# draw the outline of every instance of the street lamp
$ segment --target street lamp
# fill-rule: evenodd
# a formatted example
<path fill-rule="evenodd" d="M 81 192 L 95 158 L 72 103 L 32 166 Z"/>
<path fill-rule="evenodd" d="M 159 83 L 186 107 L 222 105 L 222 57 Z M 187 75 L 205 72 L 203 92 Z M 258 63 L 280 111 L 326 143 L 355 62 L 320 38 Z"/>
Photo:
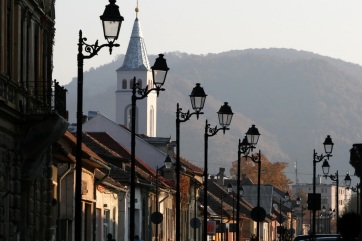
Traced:
<path fill-rule="evenodd" d="M 224 135 L 226 130 L 229 130 L 228 126 L 230 125 L 232 119 L 233 113 L 230 107 L 226 101 L 223 106 L 221 106 L 220 110 L 217 112 L 218 114 L 219 123 L 221 127 L 219 128 L 216 126 L 213 128 L 210 127 L 210 125 L 206 119 L 204 138 L 204 145 L 205 143 L 204 152 L 204 195 L 203 200 L 204 204 L 203 217 L 204 218 L 203 223 L 203 241 L 207 241 L 207 211 L 208 203 L 207 199 L 208 181 L 208 138 L 217 134 L 219 130 L 223 130 Z"/>
<path fill-rule="evenodd" d="M 311 198 L 313 200 L 309 200 L 311 205 L 310 205 L 312 209 L 312 235 L 316 234 L 315 230 L 317 203 L 317 199 L 318 201 L 318 206 L 320 206 L 320 198 L 316 198 L 316 163 L 324 160 L 324 162 L 322 166 L 323 174 L 326 175 L 329 173 L 329 165 L 327 160 L 332 156 L 331 154 L 333 150 L 333 146 L 334 144 L 331 139 L 330 135 L 328 135 L 325 140 L 323 144 L 324 145 L 325 155 L 323 154 L 318 155 L 314 148 L 313 157 L 313 194 Z M 319 208 L 318 211 L 321 207 L 317 207 Z M 320 193 L 319 196 L 320 197 Z"/>
<path fill-rule="evenodd" d="M 200 114 L 203 114 L 202 110 L 207 96 L 202 88 L 198 82 L 193 89 L 190 95 L 191 104 L 194 112 L 190 113 L 190 111 L 182 112 L 182 108 L 179 107 L 179 103 L 177 103 L 176 120 L 176 186 L 176 241 L 179 241 L 181 237 L 181 229 L 180 224 L 181 220 L 180 209 L 181 202 L 180 183 L 180 143 L 180 124 L 189 120 L 192 115 L 196 115 L 198 120 Z"/>
<path fill-rule="evenodd" d="M 109 0 L 109 3 L 106 7 L 104 13 L 99 17 L 102 21 L 104 36 L 107 41 L 107 44 L 98 45 L 98 40 L 92 45 L 86 43 L 87 39 L 82 37 L 82 30 L 79 31 L 79 36 L 77 60 L 78 73 L 77 96 L 77 128 L 76 135 L 77 139 L 76 148 L 76 169 L 75 192 L 75 240 L 82 240 L 82 194 L 81 190 L 82 186 L 82 135 L 83 113 L 83 70 L 84 60 L 94 57 L 104 47 L 109 47 L 110 55 L 112 52 L 112 47 L 119 47 L 119 44 L 113 43 L 117 40 L 123 18 L 120 14 L 119 7 L 115 4 L 116 0 Z M 83 54 L 83 49 L 88 54 L 86 55 Z"/>
<path fill-rule="evenodd" d="M 221 212 L 220 225 L 221 237 L 221 241 L 224 241 L 224 231 L 225 233 L 223 222 L 223 201 L 224 195 L 222 192 L 221 197 Z"/>
<path fill-rule="evenodd" d="M 227 191 L 232 197 L 232 215 L 233 225 L 235 225 L 234 220 L 235 222 L 235 218 L 234 213 L 235 213 L 234 202 L 235 197 L 233 189 L 233 186 L 230 182 L 227 187 Z M 233 234 L 232 240 L 234 241 L 234 239 L 235 235 Z"/>
<path fill-rule="evenodd" d="M 291 210 L 290 208 L 291 212 L 290 211 L 291 215 L 291 221 L 290 230 L 291 238 L 293 241 L 294 232 L 295 234 L 293 227 L 293 212 L 294 208 L 300 205 L 301 203 L 301 198 L 299 197 L 297 197 L 295 201 L 295 205 L 290 199 Z"/>
<path fill-rule="evenodd" d="M 235 192 L 233 190 L 233 186 L 230 182 L 227 187 L 227 191 L 231 196 L 232 194 L 232 209 L 233 207 L 232 214 L 232 218 L 234 227 L 235 227 L 236 227 L 235 222 L 235 206 L 234 202 L 235 200 Z M 236 195 L 242 196 L 244 192 L 243 188 L 244 187 L 240 186 L 239 191 L 237 191 Z M 233 233 L 233 241 L 235 240 L 235 236 Z M 234 228 L 233 231 L 234 232 L 237 230 Z"/>
<path fill-rule="evenodd" d="M 256 239 L 259 240 L 260 230 L 260 222 L 265 219 L 266 213 L 264 209 L 260 205 L 260 186 L 261 164 L 261 153 L 259 149 L 257 156 L 249 155 L 253 150 L 255 148 L 260 136 L 258 129 L 253 124 L 248 130 L 242 142 L 241 143 L 239 138 L 238 153 L 238 173 L 237 182 L 240 186 L 240 157 L 242 153 L 245 159 L 249 157 L 254 163 L 258 164 L 258 176 L 257 201 L 257 205 L 252 211 L 252 216 L 253 220 L 257 222 L 257 232 Z M 237 210 L 238 220 L 239 222 L 240 203 L 239 205 L 240 197 L 238 197 L 237 204 Z M 237 241 L 239 238 L 237 235 Z M 239 223 L 236 225 L 239 226 Z"/>
<path fill-rule="evenodd" d="M 282 215 L 282 204 L 287 203 L 285 202 L 289 202 L 290 197 L 288 192 L 286 192 L 284 196 L 284 197 L 285 200 L 283 202 L 281 196 L 279 199 L 279 220 L 278 218 L 279 224 L 279 240 L 283 240 L 283 235 L 282 237 L 283 231 L 282 224 L 284 221 Z"/>
<path fill-rule="evenodd" d="M 338 169 L 334 175 L 324 175 L 326 179 L 328 176 L 332 181 L 336 182 L 336 191 L 335 195 L 336 201 L 336 217 L 337 223 L 336 221 L 336 226 L 337 234 L 339 231 L 338 223 L 339 217 L 339 178 Z M 351 182 L 351 180 L 349 175 L 348 172 L 344 180 L 346 184 L 347 185 L 349 186 Z"/>
<path fill-rule="evenodd" d="M 161 174 L 162 176 L 162 169 L 164 168 L 168 170 L 171 168 L 171 165 L 169 165 L 170 161 L 172 164 L 171 158 L 168 156 L 167 156 L 164 162 L 164 166 L 160 168 L 157 165 L 156 170 L 156 196 L 155 200 L 156 210 L 154 213 L 152 213 L 150 217 L 152 222 L 156 225 L 155 236 L 155 240 L 158 241 L 158 233 L 159 235 L 158 228 L 158 224 L 160 224 L 163 220 L 163 216 L 159 211 L 159 203 L 158 199 L 159 195 L 159 183 L 158 179 Z"/>
<path fill-rule="evenodd" d="M 359 190 L 360 186 L 358 182 L 355 187 L 350 187 L 350 181 L 348 186 L 346 183 L 347 189 L 351 189 L 353 191 L 351 192 L 356 192 L 357 196 L 355 197 L 357 197 L 356 204 L 356 211 L 358 215 L 359 213 Z M 348 173 L 347 174 L 350 180 L 350 177 Z M 346 178 L 347 180 L 347 175 Z"/>
<path fill-rule="evenodd" d="M 153 86 L 146 86 L 143 90 L 136 82 L 136 77 L 134 77 L 133 82 L 132 90 L 131 117 L 131 174 L 130 197 L 130 209 L 129 238 L 132 241 L 134 240 L 135 234 L 135 201 L 136 203 L 135 194 L 135 182 L 136 178 L 135 167 L 135 150 L 136 142 L 135 144 L 136 130 L 136 101 L 142 99 L 146 98 L 151 91 L 156 91 L 158 96 L 160 91 L 166 90 L 162 87 L 166 79 L 167 74 L 169 69 L 163 54 L 159 54 L 159 56 L 156 60 L 153 66 L 151 67 L 153 80 Z"/>

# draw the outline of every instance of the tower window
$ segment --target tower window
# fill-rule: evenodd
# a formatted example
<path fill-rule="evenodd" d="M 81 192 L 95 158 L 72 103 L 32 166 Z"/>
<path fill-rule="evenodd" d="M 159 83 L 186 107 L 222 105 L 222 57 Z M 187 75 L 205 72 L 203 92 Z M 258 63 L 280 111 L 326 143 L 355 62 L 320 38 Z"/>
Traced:
<path fill-rule="evenodd" d="M 127 89 L 127 81 L 128 80 L 124 79 L 122 81 L 122 89 Z"/>
<path fill-rule="evenodd" d="M 131 79 L 130 82 L 130 89 L 132 89 L 134 84 L 134 79 Z"/>
<path fill-rule="evenodd" d="M 138 82 L 138 87 L 141 88 L 142 88 L 142 80 L 140 79 L 138 79 L 137 84 Z"/>

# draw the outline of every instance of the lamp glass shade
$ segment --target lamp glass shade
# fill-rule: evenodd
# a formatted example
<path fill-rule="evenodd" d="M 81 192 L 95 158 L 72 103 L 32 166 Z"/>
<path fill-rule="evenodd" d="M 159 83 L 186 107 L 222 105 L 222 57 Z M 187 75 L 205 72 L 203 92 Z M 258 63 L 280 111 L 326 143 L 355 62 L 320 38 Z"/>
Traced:
<path fill-rule="evenodd" d="M 255 126 L 256 125 L 252 125 L 252 127 L 250 127 L 246 133 L 246 136 L 250 145 L 255 146 L 257 143 L 260 136 L 260 134 L 258 130 Z"/>
<path fill-rule="evenodd" d="M 159 54 L 159 56 L 155 61 L 154 65 L 150 68 L 152 69 L 153 83 L 156 88 L 160 88 L 164 85 L 169 68 L 168 68 L 167 64 L 166 59 L 164 59 L 163 54 Z"/>
<path fill-rule="evenodd" d="M 233 186 L 230 182 L 227 186 L 227 191 L 228 193 L 232 193 L 233 191 Z"/>
<path fill-rule="evenodd" d="M 227 128 L 230 124 L 232 119 L 233 113 L 230 106 L 229 106 L 227 102 L 225 102 L 223 106 L 221 106 L 220 110 L 216 113 L 218 113 L 219 123 L 223 128 Z"/>
<path fill-rule="evenodd" d="M 110 4 L 107 5 L 104 12 L 100 17 L 102 21 L 103 28 L 104 34 L 105 39 L 109 42 L 114 42 L 117 38 L 118 40 L 119 33 L 121 26 L 121 24 L 124 19 L 120 14 L 118 5 L 115 4 L 116 0 L 109 0 Z"/>
<path fill-rule="evenodd" d="M 170 170 L 173 163 L 169 155 L 168 154 L 164 162 L 165 168 L 169 170 L 169 168 Z"/>
<path fill-rule="evenodd" d="M 349 188 L 351 184 L 351 179 L 349 173 L 347 173 L 345 179 L 344 178 L 345 186 Z"/>
<path fill-rule="evenodd" d="M 331 138 L 330 135 L 328 135 L 325 140 L 323 144 L 324 145 L 325 153 L 327 154 L 331 154 L 333 150 L 334 143 L 333 143 Z"/>
<path fill-rule="evenodd" d="M 322 165 L 322 170 L 324 175 L 327 175 L 329 172 L 330 166 L 327 160 L 324 160 L 324 161 Z"/>
<path fill-rule="evenodd" d="M 199 83 L 197 83 L 195 87 L 193 89 L 190 95 L 191 104 L 193 109 L 197 112 L 200 112 L 203 108 L 205 103 L 206 97 L 207 96 L 205 93 L 203 88 L 201 87 Z"/>

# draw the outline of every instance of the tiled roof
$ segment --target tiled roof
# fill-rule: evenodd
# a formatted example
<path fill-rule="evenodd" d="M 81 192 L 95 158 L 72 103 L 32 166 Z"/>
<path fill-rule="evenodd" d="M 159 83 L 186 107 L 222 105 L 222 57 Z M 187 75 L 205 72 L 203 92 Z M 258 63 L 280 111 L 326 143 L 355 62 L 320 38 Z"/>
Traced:
<path fill-rule="evenodd" d="M 120 184 L 120 183 L 113 179 L 109 176 L 107 177 L 106 177 L 100 185 L 111 186 L 113 186 L 118 189 L 125 189 L 125 186 Z M 100 180 L 104 178 L 106 175 L 106 173 L 101 171 L 101 170 L 96 169 L 95 171 L 95 175 L 96 179 Z M 108 188 L 111 189 L 113 188 Z"/>
<path fill-rule="evenodd" d="M 85 153 L 88 157 L 89 158 L 93 158 L 100 162 L 101 164 L 106 165 L 106 162 L 98 155 L 94 152 L 87 146 L 86 146 L 84 142 L 82 142 L 82 148 L 83 156 Z M 71 133 L 68 131 L 66 131 L 63 137 L 69 142 L 72 147 L 72 150 L 69 151 L 74 152 L 75 152 L 75 148 L 76 144 L 77 141 L 75 136 Z M 73 154 L 74 157 L 75 155 L 75 153 L 71 153 Z M 71 158 L 70 158 L 71 160 L 73 159 Z"/>
<path fill-rule="evenodd" d="M 109 153 L 114 153 L 119 156 L 126 159 L 130 160 L 131 156 L 130 151 L 111 137 L 111 136 L 104 132 L 86 132 L 92 140 L 106 148 L 111 152 Z M 136 156 L 136 172 L 140 178 L 142 178 L 145 180 L 155 182 L 156 178 L 156 171 Z M 127 170 L 121 170 L 118 168 L 111 168 L 111 176 L 117 180 L 125 182 L 128 182 L 130 177 L 130 171 L 129 173 L 130 164 L 131 163 L 127 162 Z M 160 183 L 167 183 L 164 178 L 160 177 L 159 178 Z M 111 164 L 119 167 L 120 166 L 110 160 Z"/>
<path fill-rule="evenodd" d="M 203 173 L 203 169 L 197 166 L 184 158 L 180 157 L 182 165 L 186 166 L 188 169 L 192 170 L 195 174 L 202 175 Z"/>
<path fill-rule="evenodd" d="M 111 152 L 115 153 L 119 156 L 123 158 L 128 159 L 130 160 L 131 158 L 130 152 L 122 145 L 115 140 L 109 135 L 105 132 L 87 132 L 88 135 L 103 145 L 107 147 Z"/>
<path fill-rule="evenodd" d="M 224 209 L 224 215 L 228 214 L 230 218 L 232 216 L 232 212 L 229 211 L 232 210 L 233 202 L 233 198 L 234 200 L 234 211 L 236 212 L 237 203 L 236 201 L 236 197 L 230 194 L 222 187 L 215 182 L 209 180 L 208 185 L 208 191 L 209 195 L 208 204 L 213 210 L 219 214 L 220 214 L 221 195 L 223 195 L 223 202 L 225 208 Z M 251 211 L 253 207 L 251 205 L 241 198 L 240 203 L 240 213 L 241 215 L 245 215 L 246 217 L 250 217 L 250 211 Z M 203 204 L 203 195 L 199 196 L 202 198 L 200 200 Z"/>

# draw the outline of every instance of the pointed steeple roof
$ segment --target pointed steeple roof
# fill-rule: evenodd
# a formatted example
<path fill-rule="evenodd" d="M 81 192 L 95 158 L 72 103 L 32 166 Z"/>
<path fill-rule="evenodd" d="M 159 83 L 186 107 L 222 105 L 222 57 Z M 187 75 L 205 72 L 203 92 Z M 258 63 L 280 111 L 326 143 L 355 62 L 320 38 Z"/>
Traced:
<path fill-rule="evenodd" d="M 135 70 L 149 70 L 150 68 L 145 42 L 142 35 L 140 24 L 137 16 L 136 18 L 133 27 L 132 33 L 123 64 L 124 65 L 117 70 L 121 70 L 126 71 Z"/>

